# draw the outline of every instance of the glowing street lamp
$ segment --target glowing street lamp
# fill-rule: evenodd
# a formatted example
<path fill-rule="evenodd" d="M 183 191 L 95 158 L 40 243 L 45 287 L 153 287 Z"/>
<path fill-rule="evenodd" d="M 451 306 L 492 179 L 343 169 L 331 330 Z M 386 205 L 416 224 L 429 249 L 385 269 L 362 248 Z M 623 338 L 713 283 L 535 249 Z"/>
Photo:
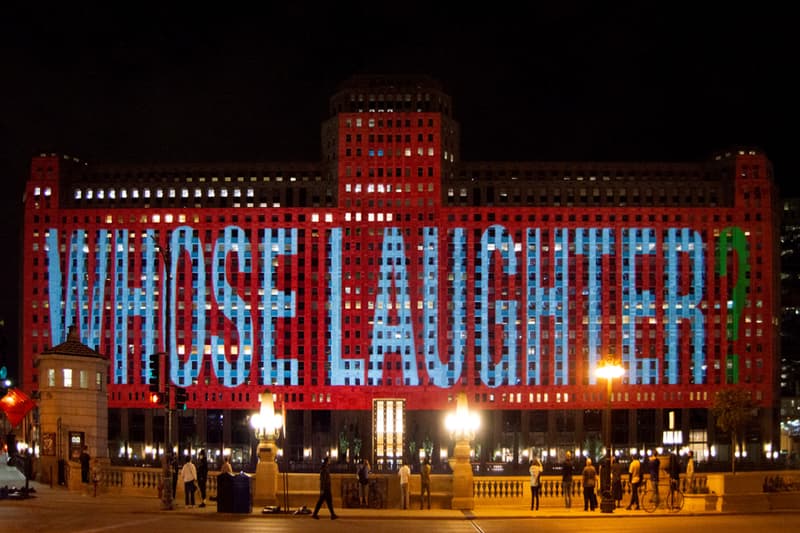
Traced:
<path fill-rule="evenodd" d="M 259 441 L 258 448 L 258 463 L 256 469 L 254 497 L 254 503 L 261 505 L 277 505 L 277 496 L 278 466 L 276 462 L 277 454 L 276 439 L 283 424 L 283 416 L 275 412 L 272 392 L 266 391 L 259 395 L 260 408 L 259 412 L 251 416 L 251 425 Z"/>
<path fill-rule="evenodd" d="M 480 418 L 477 412 L 469 410 L 467 397 L 466 393 L 462 392 L 457 395 L 455 412 L 447 415 L 445 422 L 445 427 L 455 441 L 454 460 L 451 464 L 453 472 L 453 495 L 451 509 L 458 509 L 469 510 L 474 509 L 473 484 L 473 473 L 470 461 L 470 441 L 474 439 L 480 424 Z"/>
<path fill-rule="evenodd" d="M 624 367 L 613 361 L 612 357 L 608 357 L 605 361 L 603 365 L 597 367 L 595 373 L 596 377 L 607 381 L 606 408 L 604 412 L 603 431 L 604 436 L 603 440 L 606 448 L 606 454 L 603 465 L 601 479 L 601 490 L 602 498 L 600 507 L 602 512 L 607 513 L 612 513 L 616 504 L 611 493 L 611 459 L 612 455 L 611 432 L 611 413 L 612 383 L 614 379 L 620 378 L 624 375 L 625 371 Z"/>

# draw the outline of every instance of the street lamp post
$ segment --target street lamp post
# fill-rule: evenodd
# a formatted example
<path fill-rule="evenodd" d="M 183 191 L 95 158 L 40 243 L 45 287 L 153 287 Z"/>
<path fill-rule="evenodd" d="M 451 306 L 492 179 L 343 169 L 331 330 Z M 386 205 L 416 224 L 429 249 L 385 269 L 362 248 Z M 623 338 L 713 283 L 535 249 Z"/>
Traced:
<path fill-rule="evenodd" d="M 162 462 L 162 491 L 161 506 L 162 510 L 169 510 L 173 509 L 172 461 L 177 460 L 173 455 L 173 443 L 172 445 L 174 411 L 169 403 L 174 401 L 174 391 L 171 378 L 171 352 L 170 334 L 171 322 L 170 318 L 171 306 L 172 265 L 169 245 L 161 246 L 149 232 L 149 237 L 155 241 L 155 249 L 158 253 L 164 268 L 164 302 L 162 312 L 164 323 L 164 331 L 162 335 L 164 347 L 164 378 L 166 399 L 165 406 L 165 447 Z"/>
<path fill-rule="evenodd" d="M 259 395 L 260 411 L 251 417 L 251 424 L 259 441 L 258 446 L 258 463 L 256 469 L 254 497 L 254 503 L 258 505 L 273 506 L 277 504 L 277 498 L 278 466 L 276 462 L 277 454 L 276 438 L 283 424 L 283 416 L 275 413 L 272 393 L 268 390 Z"/>
<path fill-rule="evenodd" d="M 473 482 L 473 473 L 470 461 L 470 441 L 474 439 L 480 424 L 480 419 L 477 412 L 469 410 L 467 397 L 466 393 L 462 392 L 457 395 L 455 412 L 446 416 L 445 425 L 455 442 L 454 455 L 454 461 L 451 467 L 453 471 L 453 493 L 451 505 L 451 509 L 474 510 Z"/>
<path fill-rule="evenodd" d="M 609 357 L 602 365 L 597 367 L 596 372 L 596 376 L 601 379 L 605 379 L 607 383 L 606 403 L 606 407 L 603 418 L 603 440 L 606 451 L 606 455 L 601 470 L 601 512 L 608 513 L 612 513 L 616 504 L 611 491 L 611 462 L 613 453 L 611 439 L 611 413 L 612 385 L 613 379 L 622 377 L 624 374 L 624 368 L 620 365 L 616 363 Z"/>

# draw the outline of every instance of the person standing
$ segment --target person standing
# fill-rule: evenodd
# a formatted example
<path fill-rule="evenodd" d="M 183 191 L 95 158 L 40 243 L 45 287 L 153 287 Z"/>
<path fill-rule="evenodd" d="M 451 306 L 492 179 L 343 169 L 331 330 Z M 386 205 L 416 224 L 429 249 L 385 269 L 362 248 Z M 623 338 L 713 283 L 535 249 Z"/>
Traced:
<path fill-rule="evenodd" d="M 224 456 L 222 465 L 220 471 L 221 474 L 231 474 L 232 476 L 232 468 L 230 463 L 230 459 L 228 456 Z"/>
<path fill-rule="evenodd" d="M 359 485 L 358 485 L 360 504 L 363 507 L 368 507 L 368 501 L 370 466 L 368 460 L 362 459 L 357 472 L 358 480 Z"/>
<path fill-rule="evenodd" d="M 170 454 L 170 464 L 172 471 L 172 493 L 174 499 L 177 493 L 177 485 L 180 469 L 178 456 L 174 454 Z"/>
<path fill-rule="evenodd" d="M 91 457 L 88 451 L 88 446 L 84 445 L 81 453 L 79 459 L 81 467 L 81 479 L 82 483 L 90 483 L 90 473 Z"/>
<path fill-rule="evenodd" d="M 197 462 L 197 480 L 200 493 L 201 502 L 198 506 L 202 508 L 206 506 L 205 502 L 206 498 L 206 489 L 208 473 L 208 465 L 205 450 L 200 450 Z"/>
<path fill-rule="evenodd" d="M 651 454 L 648 464 L 648 471 L 650 475 L 651 488 L 653 492 L 654 501 L 655 501 L 657 506 L 659 502 L 659 491 L 658 491 L 660 467 L 660 461 L 654 450 Z"/>
<path fill-rule="evenodd" d="M 562 490 L 564 497 L 566 508 L 571 508 L 572 482 L 573 480 L 573 468 L 571 452 L 567 451 L 566 454 L 565 460 L 562 465 Z"/>
<path fill-rule="evenodd" d="M 539 506 L 540 479 L 543 468 L 539 459 L 534 457 L 531 461 L 531 465 L 529 469 L 530 477 L 531 503 L 531 510 L 538 510 Z"/>
<path fill-rule="evenodd" d="M 409 466 L 404 462 L 398 471 L 400 484 L 402 505 L 402 509 L 408 509 L 410 505 L 409 483 L 411 474 Z"/>
<path fill-rule="evenodd" d="M 185 506 L 192 508 L 195 503 L 194 491 L 195 493 L 195 484 L 197 481 L 197 473 L 195 465 L 191 461 L 191 457 L 186 457 L 185 462 L 180 472 L 180 477 L 184 485 Z"/>
<path fill-rule="evenodd" d="M 612 496 L 616 503 L 617 508 L 621 507 L 622 493 L 623 495 L 622 484 L 623 465 L 619 461 L 617 457 L 612 457 L 611 472 L 611 488 Z"/>
<path fill-rule="evenodd" d="M 319 478 L 320 482 L 320 494 L 315 506 L 314 510 L 311 516 L 315 519 L 320 519 L 318 514 L 323 502 L 327 504 L 332 520 L 339 518 L 334 511 L 331 484 L 331 478 L 328 463 L 328 458 L 326 457 L 322 459 Z"/>
<path fill-rule="evenodd" d="M 689 450 L 686 468 L 686 474 L 687 492 L 694 493 L 695 491 L 694 484 L 695 464 L 693 451 Z"/>
<path fill-rule="evenodd" d="M 421 486 L 420 505 L 420 509 L 423 509 L 423 505 L 427 498 L 427 509 L 431 509 L 431 467 L 429 459 L 427 457 L 423 463 L 421 470 Z"/>
<path fill-rule="evenodd" d="M 583 489 L 584 497 L 584 511 L 594 511 L 597 506 L 596 490 L 597 474 L 591 459 L 587 457 L 585 466 L 582 472 Z"/>
<path fill-rule="evenodd" d="M 629 466 L 629 472 L 631 487 L 631 499 L 629 504 L 625 510 L 630 510 L 635 504 L 635 510 L 639 510 L 639 490 L 641 483 L 641 463 L 635 455 Z"/>

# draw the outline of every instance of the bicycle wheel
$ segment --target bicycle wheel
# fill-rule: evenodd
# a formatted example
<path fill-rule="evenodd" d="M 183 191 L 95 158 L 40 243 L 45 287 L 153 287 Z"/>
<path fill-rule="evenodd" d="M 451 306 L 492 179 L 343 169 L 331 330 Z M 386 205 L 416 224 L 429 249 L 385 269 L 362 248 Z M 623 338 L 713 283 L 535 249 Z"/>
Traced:
<path fill-rule="evenodd" d="M 376 490 L 370 493 L 369 506 L 374 509 L 379 509 L 383 508 L 383 498 L 380 491 Z"/>
<path fill-rule="evenodd" d="M 678 490 L 675 490 L 670 492 L 667 503 L 668 509 L 670 512 L 675 513 L 679 512 L 683 509 L 684 503 L 684 496 L 682 492 Z"/>
<path fill-rule="evenodd" d="M 653 513 L 656 509 L 658 501 L 657 495 L 656 491 L 645 489 L 643 493 L 640 494 L 640 499 L 641 505 L 644 510 L 649 513 Z"/>

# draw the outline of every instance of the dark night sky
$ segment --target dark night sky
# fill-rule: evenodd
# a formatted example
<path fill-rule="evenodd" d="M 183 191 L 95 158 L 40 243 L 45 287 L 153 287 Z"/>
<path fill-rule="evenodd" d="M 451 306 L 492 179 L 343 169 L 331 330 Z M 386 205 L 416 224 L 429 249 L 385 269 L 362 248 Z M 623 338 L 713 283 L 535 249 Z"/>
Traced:
<path fill-rule="evenodd" d="M 750 5 L 745 9 L 726 2 L 699 12 L 696 3 L 615 2 L 613 8 L 562 2 L 525 8 L 479 5 L 481 11 L 438 7 L 433 3 L 326 3 L 326 7 L 294 7 L 260 11 L 191 8 L 171 11 L 160 5 L 145 12 L 119 8 L 108 13 L 78 6 L 24 11 L 6 7 L 0 21 L 0 170 L 6 190 L 0 196 L 0 247 L 10 252 L 3 268 L 0 315 L 6 322 L 7 357 L 16 358 L 20 236 L 22 192 L 31 156 L 43 152 L 66 153 L 90 162 L 270 161 L 319 159 L 319 125 L 326 118 L 328 99 L 339 83 L 355 73 L 424 73 L 440 80 L 454 101 L 454 113 L 462 128 L 462 160 L 701 160 L 716 150 L 736 145 L 752 145 L 766 150 L 785 195 L 797 194 L 797 160 L 790 155 L 789 139 L 797 134 L 790 118 L 796 115 L 796 29 L 789 29 L 790 16 L 778 8 Z"/>

